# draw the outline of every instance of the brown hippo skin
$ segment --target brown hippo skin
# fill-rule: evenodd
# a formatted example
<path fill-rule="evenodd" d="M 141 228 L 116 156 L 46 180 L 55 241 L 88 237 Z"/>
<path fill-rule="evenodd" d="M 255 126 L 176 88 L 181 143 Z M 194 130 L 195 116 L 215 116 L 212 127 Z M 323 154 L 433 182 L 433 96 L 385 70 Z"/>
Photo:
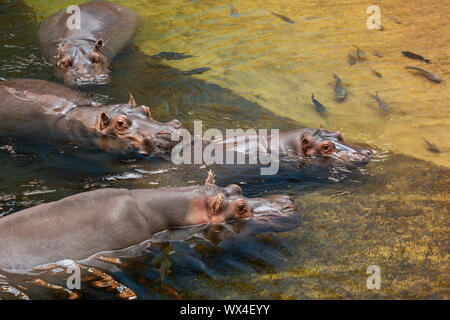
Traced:
<path fill-rule="evenodd" d="M 296 206 L 288 196 L 274 196 L 267 198 L 247 198 L 243 196 L 241 188 L 237 185 L 230 185 L 226 187 L 217 187 L 209 178 L 205 185 L 171 188 L 126 190 L 128 189 L 100 189 L 70 196 L 61 200 L 40 205 L 0 218 L 0 268 L 6 271 L 25 271 L 38 266 L 67 259 L 78 261 L 86 259 L 99 252 L 119 250 L 142 243 L 156 233 L 170 228 L 183 227 L 209 223 L 218 224 L 231 221 L 261 217 L 263 221 L 274 221 L 269 217 L 282 216 L 289 217 L 296 213 Z"/>
<path fill-rule="evenodd" d="M 139 16 L 131 10 L 117 4 L 104 1 L 93 1 L 79 5 L 81 18 L 80 29 L 70 29 L 65 25 L 72 14 L 66 13 L 67 7 L 56 13 L 42 23 L 38 36 L 44 55 L 57 70 L 57 75 L 63 77 L 66 85 L 73 86 L 92 84 L 105 84 L 109 82 L 108 68 L 110 60 L 127 45 L 138 28 Z"/>
<path fill-rule="evenodd" d="M 0 95 L 2 99 L 0 103 L 0 135 L 10 137 L 26 137 L 45 144 L 61 146 L 72 145 L 84 150 L 101 150 L 114 154 L 129 156 L 135 156 L 139 154 L 146 156 L 169 156 L 172 148 L 177 142 L 171 141 L 171 135 L 174 130 L 182 127 L 181 123 L 175 119 L 165 124 L 154 120 L 148 107 L 135 105 L 134 99 L 130 99 L 130 103 L 105 106 L 95 104 L 81 95 L 62 85 L 41 80 L 27 79 L 10 79 L 0 83 Z"/>
<path fill-rule="evenodd" d="M 224 152 L 245 154 L 247 157 L 256 156 L 257 152 L 262 150 L 278 157 L 281 163 L 287 163 L 300 164 L 306 166 L 341 166 L 351 168 L 367 165 L 372 156 L 372 151 L 362 147 L 345 142 L 341 132 L 333 132 L 320 128 L 303 128 L 279 133 L 279 148 L 273 151 L 270 134 L 263 144 L 257 135 L 241 135 L 234 138 L 219 139 L 212 142 L 204 144 L 204 146 L 223 148 Z"/>

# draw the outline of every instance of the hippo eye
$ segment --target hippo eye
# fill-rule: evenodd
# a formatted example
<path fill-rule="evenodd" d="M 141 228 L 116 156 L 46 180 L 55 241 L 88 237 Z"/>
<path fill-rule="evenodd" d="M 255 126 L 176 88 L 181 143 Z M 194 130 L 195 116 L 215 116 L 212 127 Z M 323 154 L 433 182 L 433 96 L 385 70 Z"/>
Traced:
<path fill-rule="evenodd" d="M 324 153 L 328 153 L 332 151 L 334 149 L 332 145 L 329 143 L 325 143 L 323 144 L 322 144 L 321 148 Z"/>
<path fill-rule="evenodd" d="M 241 200 L 236 203 L 236 210 L 238 214 L 243 214 L 247 212 L 247 207 L 245 202 Z"/>
<path fill-rule="evenodd" d="M 115 128 L 120 131 L 121 130 L 127 129 L 129 127 L 129 123 L 128 119 L 122 116 L 120 117 L 118 117 L 115 121 Z"/>

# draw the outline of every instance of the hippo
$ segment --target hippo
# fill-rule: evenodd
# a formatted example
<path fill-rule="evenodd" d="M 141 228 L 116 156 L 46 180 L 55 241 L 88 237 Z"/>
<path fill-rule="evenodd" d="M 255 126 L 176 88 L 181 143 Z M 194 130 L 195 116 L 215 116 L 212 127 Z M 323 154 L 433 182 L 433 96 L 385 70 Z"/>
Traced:
<path fill-rule="evenodd" d="M 333 132 L 320 128 L 304 128 L 280 133 L 280 160 L 296 160 L 306 162 L 320 163 L 324 165 L 333 166 L 355 167 L 367 165 L 372 156 L 372 151 L 368 149 L 352 144 L 344 142 L 343 136 L 341 132 Z"/>
<path fill-rule="evenodd" d="M 278 216 L 291 216 L 297 212 L 297 207 L 293 200 L 287 196 L 279 195 L 266 198 L 245 198 L 239 186 L 234 184 L 223 187 L 216 186 L 210 171 L 204 185 L 181 187 L 169 187 L 157 189 L 119 189 L 105 188 L 73 195 L 57 201 L 43 204 L 0 218 L 0 233 L 2 237 L 0 244 L 0 268 L 6 271 L 25 271 L 46 264 L 68 259 L 76 261 L 84 260 L 100 252 L 120 250 L 139 244 L 151 238 L 152 235 L 170 228 L 180 228 L 203 224 L 222 224 L 227 222 L 254 219 L 261 217 L 265 220 Z"/>
<path fill-rule="evenodd" d="M 200 142 L 203 153 L 203 164 L 209 165 L 214 164 L 257 164 L 257 155 L 261 161 L 261 152 L 271 159 L 271 166 L 275 160 L 280 164 L 295 164 L 295 168 L 304 167 L 308 168 L 315 167 L 340 167 L 353 168 L 365 166 L 372 157 L 372 151 L 362 147 L 344 142 L 342 132 L 333 132 L 320 128 L 303 128 L 280 132 L 277 145 L 271 135 L 261 136 L 254 132 L 247 132 L 229 137 L 228 135 L 224 138 L 220 135 L 209 141 L 202 140 L 201 142 L 196 138 L 190 138 L 189 133 L 181 134 L 179 130 L 173 137 L 183 136 L 186 142 L 177 146 L 172 152 L 172 160 L 176 163 L 187 163 L 196 157 L 184 157 L 186 150 L 199 150 Z M 233 159 L 234 163 L 229 163 L 229 159 Z M 209 158 L 205 159 L 205 153 Z M 244 159 L 239 162 L 239 158 Z"/>
<path fill-rule="evenodd" d="M 0 103 L 0 135 L 10 137 L 26 137 L 44 144 L 64 147 L 68 146 L 85 150 L 99 150 L 114 154 L 128 157 L 151 156 L 163 157 L 170 154 L 171 148 L 177 143 L 170 140 L 172 132 L 183 127 L 179 121 L 175 119 L 166 123 L 162 123 L 153 119 L 149 107 L 142 105 L 137 106 L 132 95 L 128 104 L 118 104 L 106 106 L 96 104 L 83 96 L 62 85 L 42 80 L 26 79 L 10 79 L 0 83 L 0 95 L 3 99 Z"/>
<path fill-rule="evenodd" d="M 52 65 L 56 67 L 58 77 L 63 77 L 67 86 L 99 85 L 108 83 L 110 79 L 109 74 L 109 63 L 130 41 L 137 29 L 139 21 L 138 15 L 131 10 L 117 4 L 104 1 L 93 1 L 79 5 L 80 17 L 80 27 L 70 24 L 76 12 L 68 13 L 64 9 L 56 13 L 43 22 L 38 32 L 39 42 L 44 55 Z"/>

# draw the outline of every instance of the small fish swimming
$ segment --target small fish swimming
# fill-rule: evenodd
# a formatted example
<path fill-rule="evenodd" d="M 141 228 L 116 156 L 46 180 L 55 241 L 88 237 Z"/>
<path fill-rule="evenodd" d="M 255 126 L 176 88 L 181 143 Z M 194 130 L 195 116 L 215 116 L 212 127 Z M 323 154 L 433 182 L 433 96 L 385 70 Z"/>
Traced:
<path fill-rule="evenodd" d="M 375 50 L 374 55 L 378 57 L 382 57 L 384 56 L 377 51 L 376 52 Z"/>
<path fill-rule="evenodd" d="M 174 60 L 179 60 L 194 57 L 193 55 L 187 55 L 183 53 L 171 52 L 161 52 L 159 53 L 151 56 L 149 57 L 157 59 Z"/>
<path fill-rule="evenodd" d="M 405 56 L 409 58 L 426 62 L 428 64 L 432 63 L 431 62 L 429 59 L 425 59 L 425 58 L 417 54 L 407 51 L 401 51 L 401 53 Z"/>
<path fill-rule="evenodd" d="M 354 65 L 356 63 L 356 59 L 354 57 L 351 53 L 348 53 L 348 60 L 350 65 Z"/>
<path fill-rule="evenodd" d="M 371 95 L 378 103 L 380 108 L 387 111 L 391 109 L 389 107 L 378 95 L 378 91 L 376 91 L 376 95 L 371 94 Z"/>
<path fill-rule="evenodd" d="M 336 82 L 334 89 L 335 96 L 336 100 L 341 101 L 345 100 L 347 94 L 345 89 L 343 86 L 342 82 L 339 77 L 335 74 L 333 74 L 333 78 L 337 81 Z"/>
<path fill-rule="evenodd" d="M 436 74 L 434 74 L 430 72 L 420 68 L 416 67 L 409 66 L 405 66 L 405 69 L 415 70 L 420 72 L 430 80 L 435 82 L 439 83 L 442 81 L 440 77 Z"/>
<path fill-rule="evenodd" d="M 375 26 L 377 30 L 383 31 L 385 29 L 384 26 L 383 26 L 380 24 L 376 22 L 375 21 Z"/>
<path fill-rule="evenodd" d="M 378 72 L 372 68 L 371 69 L 371 70 L 377 77 L 382 78 L 382 74 Z"/>
<path fill-rule="evenodd" d="M 294 23 L 296 22 L 291 19 L 287 17 L 277 13 L 273 12 L 270 12 L 274 15 L 278 17 L 284 21 L 291 24 L 296 24 Z"/>
<path fill-rule="evenodd" d="M 316 100 L 313 93 L 312 94 L 311 99 L 312 97 L 312 102 L 314 103 L 316 111 L 320 113 L 324 113 L 328 111 L 327 110 L 320 102 Z"/>
<path fill-rule="evenodd" d="M 440 153 L 440 151 L 435 144 L 433 144 L 426 140 L 424 140 L 426 143 L 428 147 L 428 150 L 431 152 L 436 153 Z"/>
<path fill-rule="evenodd" d="M 402 24 L 403 23 L 396 18 L 397 17 L 391 16 L 392 20 L 394 20 L 394 22 L 398 24 Z"/>
<path fill-rule="evenodd" d="M 357 58 L 361 59 L 365 59 L 366 57 L 366 55 L 364 51 L 357 46 L 356 45 L 352 45 L 357 49 L 356 54 Z"/>
<path fill-rule="evenodd" d="M 231 10 L 230 15 L 233 17 L 240 17 L 240 15 L 237 10 L 237 8 L 236 10 L 232 4 L 231 5 Z"/>
<path fill-rule="evenodd" d="M 202 67 L 204 68 L 199 68 L 187 71 L 183 71 L 182 74 L 188 76 L 192 75 L 201 74 L 210 70 L 212 69 L 208 67 Z"/>

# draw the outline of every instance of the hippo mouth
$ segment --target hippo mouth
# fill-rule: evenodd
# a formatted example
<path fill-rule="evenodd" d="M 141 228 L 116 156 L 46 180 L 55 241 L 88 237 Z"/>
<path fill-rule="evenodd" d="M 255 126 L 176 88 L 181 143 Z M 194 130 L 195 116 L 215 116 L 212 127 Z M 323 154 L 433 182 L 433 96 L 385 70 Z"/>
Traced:
<path fill-rule="evenodd" d="M 155 143 L 156 147 L 151 153 L 152 156 L 168 156 L 170 155 L 172 150 L 178 142 L 171 140 L 171 134 L 169 133 L 161 133 L 156 136 Z"/>
<path fill-rule="evenodd" d="M 300 213 L 294 201 L 290 197 L 284 196 L 273 196 L 263 199 L 256 199 L 253 201 L 249 200 L 249 205 L 252 207 L 253 215 L 252 219 L 248 220 L 247 223 L 248 232 L 252 233 L 255 232 L 280 232 L 292 230 L 299 226 L 300 222 Z M 254 201 L 258 204 L 255 206 L 252 204 Z"/>
<path fill-rule="evenodd" d="M 171 152 L 178 142 L 179 141 L 172 141 L 172 133 L 169 131 L 162 131 L 157 133 L 151 138 L 146 140 L 143 147 L 136 147 L 136 150 L 139 156 L 146 158 L 149 157 L 161 157 L 165 158 L 170 157 Z"/>
<path fill-rule="evenodd" d="M 334 142 L 335 147 L 337 151 L 330 157 L 334 162 L 341 165 L 353 167 L 362 166 L 366 165 L 371 159 L 373 154 L 370 150 L 366 149 L 362 149 L 358 148 L 358 150 L 347 145 L 339 144 L 341 143 Z"/>
<path fill-rule="evenodd" d="M 95 75 L 91 75 L 87 74 L 85 75 L 80 75 L 74 78 L 72 76 L 70 80 L 69 81 L 66 77 L 66 84 L 70 86 L 77 86 L 75 87 L 98 85 L 105 85 L 109 83 L 110 81 L 109 76 L 105 74 Z"/>

